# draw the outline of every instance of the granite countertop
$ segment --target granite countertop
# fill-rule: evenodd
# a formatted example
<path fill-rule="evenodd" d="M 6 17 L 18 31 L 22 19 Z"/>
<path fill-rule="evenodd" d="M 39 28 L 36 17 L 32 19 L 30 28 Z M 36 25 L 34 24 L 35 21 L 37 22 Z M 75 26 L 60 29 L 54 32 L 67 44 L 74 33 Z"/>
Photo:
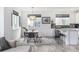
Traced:
<path fill-rule="evenodd" d="M 61 28 L 61 30 L 79 30 L 79 28 Z"/>
<path fill-rule="evenodd" d="M 60 28 L 62 29 L 58 29 L 62 32 L 66 32 L 71 30 L 74 31 L 79 31 L 79 28 Z"/>

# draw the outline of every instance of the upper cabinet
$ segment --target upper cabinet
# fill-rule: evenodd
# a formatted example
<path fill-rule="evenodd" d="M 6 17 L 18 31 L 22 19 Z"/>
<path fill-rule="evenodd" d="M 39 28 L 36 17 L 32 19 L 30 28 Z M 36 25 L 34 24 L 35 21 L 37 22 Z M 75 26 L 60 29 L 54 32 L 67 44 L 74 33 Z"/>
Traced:
<path fill-rule="evenodd" d="M 74 15 L 76 16 L 75 23 L 79 24 L 79 12 L 78 12 Z"/>

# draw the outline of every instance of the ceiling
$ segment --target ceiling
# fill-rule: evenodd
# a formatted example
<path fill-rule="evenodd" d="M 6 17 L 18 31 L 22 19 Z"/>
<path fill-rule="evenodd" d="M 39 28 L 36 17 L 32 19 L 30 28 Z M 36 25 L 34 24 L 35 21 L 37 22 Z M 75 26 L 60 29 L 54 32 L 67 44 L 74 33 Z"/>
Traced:
<path fill-rule="evenodd" d="M 33 11 L 31 10 L 36 11 L 47 11 L 45 10 L 49 11 L 53 10 L 53 11 L 57 10 L 58 11 L 73 11 L 74 12 L 79 10 L 79 7 L 32 7 L 34 8 L 30 7 L 17 7 L 24 11 Z"/>

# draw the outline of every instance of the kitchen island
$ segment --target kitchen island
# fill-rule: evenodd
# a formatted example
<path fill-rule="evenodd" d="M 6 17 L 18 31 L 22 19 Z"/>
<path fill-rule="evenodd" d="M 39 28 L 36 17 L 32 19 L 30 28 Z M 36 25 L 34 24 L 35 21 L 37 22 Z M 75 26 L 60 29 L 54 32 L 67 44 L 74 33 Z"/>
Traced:
<path fill-rule="evenodd" d="M 64 40 L 66 45 L 77 45 L 78 44 L 79 32 L 79 28 L 60 28 L 62 29 L 58 29 L 64 34 L 65 34 L 65 36 L 63 40 Z"/>

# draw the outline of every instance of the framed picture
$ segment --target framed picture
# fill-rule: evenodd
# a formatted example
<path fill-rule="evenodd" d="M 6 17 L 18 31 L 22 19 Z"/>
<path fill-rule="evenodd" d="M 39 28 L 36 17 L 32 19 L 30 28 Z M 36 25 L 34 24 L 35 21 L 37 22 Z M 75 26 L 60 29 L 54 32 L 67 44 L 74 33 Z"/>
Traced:
<path fill-rule="evenodd" d="M 50 24 L 50 17 L 42 17 L 42 24 Z"/>

